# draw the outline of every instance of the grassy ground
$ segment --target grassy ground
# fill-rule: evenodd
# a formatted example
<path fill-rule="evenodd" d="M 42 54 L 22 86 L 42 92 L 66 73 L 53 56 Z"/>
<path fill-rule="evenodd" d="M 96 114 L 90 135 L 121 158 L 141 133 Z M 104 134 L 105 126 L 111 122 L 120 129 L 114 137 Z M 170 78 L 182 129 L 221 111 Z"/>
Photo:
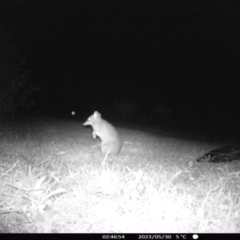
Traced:
<path fill-rule="evenodd" d="M 189 233 L 240 233 L 240 161 L 219 164 L 205 163 L 196 163 L 196 158 L 211 149 L 222 145 L 219 143 L 210 143 L 197 139 L 185 138 L 181 135 L 175 136 L 166 132 L 158 132 L 155 136 L 154 131 L 118 128 L 123 140 L 123 147 L 119 156 L 103 164 L 104 157 L 101 153 L 99 142 L 91 139 L 91 129 L 83 128 L 81 122 L 67 121 L 44 120 L 19 126 L 11 127 L 2 126 L 0 130 L 0 232 L 28 233 L 32 232 L 39 233 L 74 233 L 131 233 L 135 232 L 166 233 L 182 232 Z"/>

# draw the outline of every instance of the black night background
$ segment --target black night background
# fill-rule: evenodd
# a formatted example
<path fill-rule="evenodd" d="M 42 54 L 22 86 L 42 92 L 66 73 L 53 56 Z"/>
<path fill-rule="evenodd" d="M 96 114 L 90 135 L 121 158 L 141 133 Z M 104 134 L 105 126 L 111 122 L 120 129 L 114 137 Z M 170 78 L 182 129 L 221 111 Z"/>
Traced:
<path fill-rule="evenodd" d="M 26 68 L 31 71 L 30 81 L 38 90 L 32 94 L 37 105 L 27 113 L 35 114 L 54 115 L 61 117 L 71 116 L 71 111 L 76 111 L 76 116 L 86 118 L 92 111 L 99 110 L 103 115 L 116 120 L 135 123 L 142 122 L 146 125 L 160 125 L 186 129 L 236 135 L 239 130 L 240 111 L 239 104 L 239 94 L 240 10 L 238 1 L 122 1 L 118 0 L 108 1 L 103 0 L 95 1 L 56 0 L 44 1 L 11 0 L 1 2 L 0 14 L 1 18 L 1 25 L 3 29 L 14 29 L 15 40 L 22 52 L 27 54 Z M 114 106 L 123 102 L 127 105 L 135 104 L 134 117 L 118 115 Z M 172 116 L 168 117 L 168 109 Z M 156 113 L 158 108 L 160 117 Z"/>
<path fill-rule="evenodd" d="M 240 233 L 240 123 L 240 0 L 19 0 L 0 0 L 0 233 L 100 233 L 102 239 L 125 239 L 125 233 L 152 233 L 156 235 L 138 235 L 140 237 L 174 239 L 198 238 L 197 233 L 234 233 Z"/>

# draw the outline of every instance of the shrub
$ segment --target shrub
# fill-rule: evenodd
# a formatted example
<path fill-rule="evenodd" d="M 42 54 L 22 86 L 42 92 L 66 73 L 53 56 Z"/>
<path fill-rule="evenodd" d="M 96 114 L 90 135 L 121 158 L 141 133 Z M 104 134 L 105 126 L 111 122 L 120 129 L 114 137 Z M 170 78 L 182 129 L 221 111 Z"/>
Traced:
<path fill-rule="evenodd" d="M 20 55 L 20 50 L 17 45 L 14 39 L 14 31 L 9 31 L 7 32 L 0 28 L 0 115 L 3 117 L 13 117 L 17 110 L 26 110 L 35 104 L 34 103 L 31 97 L 34 90 L 33 85 L 29 81 L 29 71 L 25 68 L 26 60 L 26 56 Z"/>
<path fill-rule="evenodd" d="M 135 116 L 137 112 L 137 108 L 135 103 L 130 101 L 125 101 L 118 102 L 114 104 L 116 115 L 121 119 L 131 119 Z"/>

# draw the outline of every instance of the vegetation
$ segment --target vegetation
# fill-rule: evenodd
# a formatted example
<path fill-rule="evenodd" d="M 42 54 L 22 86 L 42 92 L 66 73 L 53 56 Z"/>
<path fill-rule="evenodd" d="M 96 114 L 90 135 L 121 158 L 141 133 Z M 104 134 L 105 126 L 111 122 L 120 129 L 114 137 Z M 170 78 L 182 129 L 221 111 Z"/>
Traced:
<path fill-rule="evenodd" d="M 238 233 L 240 229 L 239 211 L 240 207 L 239 174 L 239 161 L 226 164 L 198 163 L 194 160 L 217 145 L 173 136 L 163 132 L 159 135 L 152 135 L 148 132 L 118 129 L 124 141 L 123 148 L 119 156 L 110 161 L 108 158 L 105 162 L 100 149 L 99 142 L 93 141 L 90 130 L 83 128 L 78 122 L 43 121 L 33 124 L 26 124 L 7 133 L 2 130 L 0 138 L 1 157 L 0 178 L 0 232 L 28 233 L 32 232 L 39 233 L 55 232 L 60 233 L 70 232 L 85 233 L 131 233 L 135 232 L 148 233 L 172 233 L 176 232 L 193 233 L 197 232 L 206 233 Z"/>
<path fill-rule="evenodd" d="M 14 31 L 5 31 L 0 28 L 0 116 L 7 117 L 13 117 L 18 110 L 26 110 L 35 104 L 31 98 L 31 96 L 34 90 L 33 86 L 30 84 L 29 71 L 25 68 L 26 62 L 27 57 L 20 53 L 20 50 L 17 45 L 15 39 L 14 35 Z"/>

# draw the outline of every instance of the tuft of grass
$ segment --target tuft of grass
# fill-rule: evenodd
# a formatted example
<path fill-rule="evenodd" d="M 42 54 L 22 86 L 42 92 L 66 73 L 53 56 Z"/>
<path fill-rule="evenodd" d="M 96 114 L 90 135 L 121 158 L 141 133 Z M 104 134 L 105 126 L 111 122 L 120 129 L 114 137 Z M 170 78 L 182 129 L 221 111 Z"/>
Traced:
<path fill-rule="evenodd" d="M 80 122 L 46 120 L 14 128 L 7 132 L 2 131 L 0 138 L 0 232 L 23 233 L 160 233 L 168 232 L 173 233 L 179 232 L 190 233 L 238 233 L 240 229 L 240 166 L 238 162 L 223 164 L 198 163 L 194 160 L 215 145 L 172 136 L 165 134 L 154 135 L 148 132 L 118 129 L 124 141 L 122 150 L 119 156 L 112 159 L 106 158 L 101 154 L 99 142 L 91 140 L 90 130 L 82 127 Z"/>

